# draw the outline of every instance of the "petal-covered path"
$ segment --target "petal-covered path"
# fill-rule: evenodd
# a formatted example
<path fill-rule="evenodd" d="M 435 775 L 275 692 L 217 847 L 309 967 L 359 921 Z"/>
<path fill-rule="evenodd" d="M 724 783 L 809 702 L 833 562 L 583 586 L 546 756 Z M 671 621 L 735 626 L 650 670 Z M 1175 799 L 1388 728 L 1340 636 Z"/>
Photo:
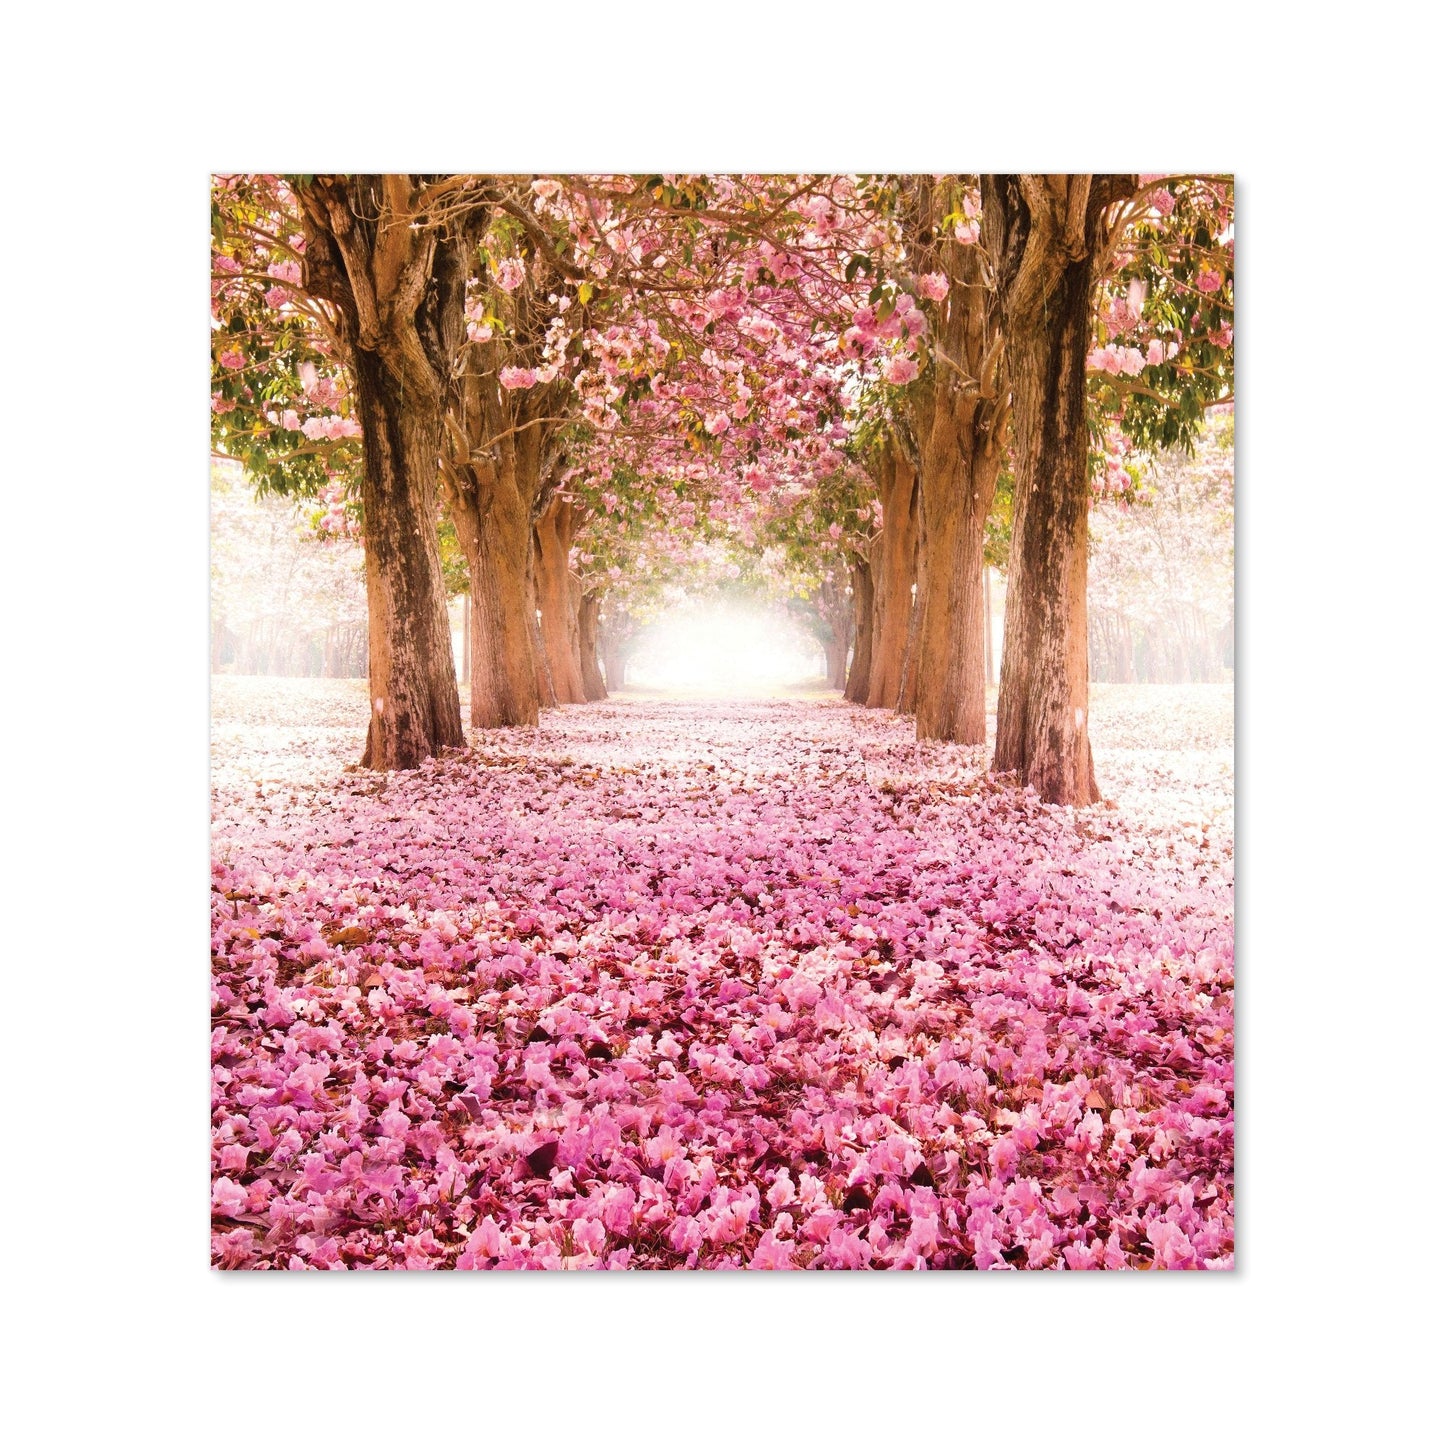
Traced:
<path fill-rule="evenodd" d="M 216 678 L 213 696 L 213 1258 L 225 1268 L 1229 1267 L 1233 1253 L 1233 1012 L 1232 690 L 1225 688 L 1098 688 L 1092 725 L 1105 806 L 1073 813 L 991 781 L 984 750 L 914 742 L 911 720 L 814 697 L 736 703 L 631 699 L 546 713 L 540 730 L 473 734 L 474 747 L 408 775 L 355 772 L 366 712 L 365 683 Z"/>

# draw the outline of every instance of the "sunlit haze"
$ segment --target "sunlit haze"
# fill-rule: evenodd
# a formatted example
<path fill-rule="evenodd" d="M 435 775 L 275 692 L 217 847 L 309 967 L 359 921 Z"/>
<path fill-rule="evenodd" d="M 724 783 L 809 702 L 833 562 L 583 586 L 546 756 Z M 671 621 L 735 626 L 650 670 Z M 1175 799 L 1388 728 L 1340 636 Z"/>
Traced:
<path fill-rule="evenodd" d="M 824 669 L 821 646 L 788 617 L 766 610 L 719 606 L 661 620 L 646 630 L 629 664 L 628 682 L 649 689 L 679 690 L 722 696 L 739 696 L 769 692 L 782 686 L 820 680 Z"/>

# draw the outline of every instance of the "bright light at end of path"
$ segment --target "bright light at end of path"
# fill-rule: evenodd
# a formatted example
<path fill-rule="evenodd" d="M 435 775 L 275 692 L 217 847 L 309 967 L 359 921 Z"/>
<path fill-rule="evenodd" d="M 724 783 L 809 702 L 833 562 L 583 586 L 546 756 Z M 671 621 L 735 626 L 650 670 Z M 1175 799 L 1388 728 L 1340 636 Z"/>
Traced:
<path fill-rule="evenodd" d="M 789 619 L 767 612 L 717 609 L 661 619 L 646 630 L 628 666 L 628 681 L 644 688 L 690 691 L 729 696 L 764 693 L 793 685 L 820 682 L 823 662 L 821 647 Z"/>

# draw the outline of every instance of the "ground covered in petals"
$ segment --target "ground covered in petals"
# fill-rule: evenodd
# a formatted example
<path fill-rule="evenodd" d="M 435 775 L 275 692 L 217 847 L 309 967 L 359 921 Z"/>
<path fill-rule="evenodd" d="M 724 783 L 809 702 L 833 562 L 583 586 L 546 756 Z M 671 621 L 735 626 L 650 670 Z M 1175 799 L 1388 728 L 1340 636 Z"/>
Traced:
<path fill-rule="evenodd" d="M 985 750 L 914 742 L 911 720 L 816 697 L 719 702 L 630 698 L 546 713 L 540 729 L 473 734 L 473 746 L 408 775 L 356 772 L 367 705 L 365 683 L 219 677 L 213 680 L 213 1261 L 226 1268 L 1229 1268 L 1233 1257 L 1233 1007 L 1232 690 L 1227 687 L 1096 688 L 1092 721 L 1103 807 L 1059 810 L 987 776 Z"/>

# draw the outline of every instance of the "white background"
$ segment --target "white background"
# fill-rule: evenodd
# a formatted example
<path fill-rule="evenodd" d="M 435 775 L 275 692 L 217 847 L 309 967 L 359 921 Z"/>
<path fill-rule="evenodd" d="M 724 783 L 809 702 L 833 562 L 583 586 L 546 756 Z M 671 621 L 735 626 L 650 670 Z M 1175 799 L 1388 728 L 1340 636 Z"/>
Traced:
<path fill-rule="evenodd" d="M 537 6 L 155 7 L 51 8 L 7 25 L 4 206 L 3 771 L 3 1235 L 8 1419 L 18 1441 L 412 1439 L 836 1440 L 885 1438 L 1414 1440 L 1423 1438 L 1428 1335 L 1438 1329 L 1441 973 L 1439 265 L 1438 83 L 1417 8 L 1378 2 L 1336 25 L 1325 6 L 1275 22 L 1267 5 L 1190 7 L 991 7 L 987 16 L 908 5 L 681 6 Z M 1239 1270 L 1231 1277 L 217 1276 L 207 1268 L 206 302 L 208 173 L 213 170 L 452 169 L 1236 170 L 1239 238 Z"/>

